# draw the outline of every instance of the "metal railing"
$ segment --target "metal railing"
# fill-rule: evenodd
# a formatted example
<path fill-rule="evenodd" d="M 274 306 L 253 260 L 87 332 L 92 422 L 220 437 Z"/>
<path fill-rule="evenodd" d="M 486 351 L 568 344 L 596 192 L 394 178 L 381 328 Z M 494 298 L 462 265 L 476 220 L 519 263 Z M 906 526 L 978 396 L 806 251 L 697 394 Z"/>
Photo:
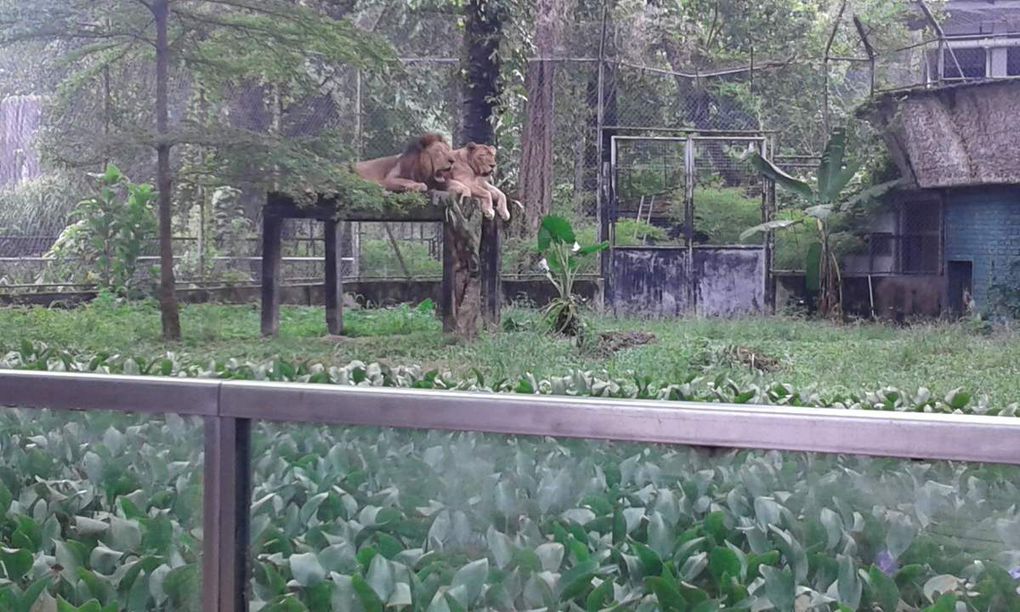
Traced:
<path fill-rule="evenodd" d="M 0 406 L 62 410 L 100 410 L 201 416 L 204 420 L 203 563 L 203 611 L 236 612 L 247 610 L 250 559 L 248 551 L 251 495 L 251 425 L 254 420 L 342 425 L 445 430 L 735 448 L 869 455 L 912 459 L 951 460 L 1020 465 L 1020 418 L 715 404 L 449 392 L 316 385 L 17 371 L 0 371 Z"/>

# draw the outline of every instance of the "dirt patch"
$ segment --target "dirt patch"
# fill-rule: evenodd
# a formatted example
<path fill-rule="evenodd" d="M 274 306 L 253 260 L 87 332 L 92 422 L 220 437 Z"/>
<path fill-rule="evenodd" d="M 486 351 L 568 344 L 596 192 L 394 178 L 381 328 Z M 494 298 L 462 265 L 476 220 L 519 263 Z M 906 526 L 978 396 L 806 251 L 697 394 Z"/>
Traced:
<path fill-rule="evenodd" d="M 596 351 L 601 354 L 607 356 L 611 355 L 619 351 L 649 344 L 657 341 L 657 337 L 653 334 L 645 332 L 604 332 L 599 335 L 596 347 Z"/>
<path fill-rule="evenodd" d="M 772 372 L 781 369 L 782 364 L 779 359 L 746 347 L 738 346 L 731 346 L 724 349 L 724 355 L 731 363 L 742 365 L 756 371 L 765 372 Z"/>

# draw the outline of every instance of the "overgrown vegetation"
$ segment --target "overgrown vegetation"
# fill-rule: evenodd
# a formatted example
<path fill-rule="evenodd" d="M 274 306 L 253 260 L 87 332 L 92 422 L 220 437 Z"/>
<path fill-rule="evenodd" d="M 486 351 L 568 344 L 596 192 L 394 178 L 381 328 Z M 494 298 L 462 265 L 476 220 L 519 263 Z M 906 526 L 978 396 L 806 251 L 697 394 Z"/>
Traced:
<path fill-rule="evenodd" d="M 848 157 L 848 136 L 844 129 L 836 129 L 830 137 L 815 175 L 810 183 L 790 176 L 773 163 L 754 151 L 749 154 L 751 165 L 780 188 L 800 198 L 803 204 L 799 215 L 792 218 L 774 220 L 753 226 L 742 233 L 741 239 L 767 231 L 781 230 L 804 223 L 814 226 L 818 237 L 817 243 L 810 246 L 805 264 L 808 291 L 817 295 L 818 312 L 823 316 L 842 313 L 842 280 L 836 244 L 842 239 L 853 238 L 848 223 L 858 209 L 899 185 L 899 180 L 894 180 L 869 186 L 853 185 L 863 164 Z"/>
<path fill-rule="evenodd" d="M 921 610 L 1009 610 L 1016 600 L 1017 473 L 1008 467 L 748 451 L 717 454 L 691 448 L 474 434 L 259 424 L 253 432 L 253 604 L 261 610 L 380 610 L 387 607 L 429 610 L 576 608 L 583 609 L 684 610 L 748 606 L 760 610 L 805 607 L 890 610 L 900 606 Z M 8 610 L 27 610 L 35 603 L 64 610 L 192 610 L 198 608 L 201 499 L 201 421 L 188 418 L 28 412 L 10 408 L 0 414 L 2 526 L 12 535 L 2 554 L 5 583 L 0 586 L 0 600 Z"/>
<path fill-rule="evenodd" d="M 260 337 L 257 306 L 188 305 L 181 314 L 190 331 L 180 344 L 164 345 L 152 303 L 123 305 L 109 297 L 79 309 L 6 308 L 0 311 L 0 351 L 19 351 L 22 342 L 43 343 L 87 363 L 94 355 L 106 355 L 116 364 L 133 357 L 149 363 L 169 355 L 182 367 L 208 368 L 210 362 L 261 365 L 270 370 L 276 361 L 336 368 L 356 360 L 446 372 L 452 381 L 470 379 L 476 371 L 489 384 L 502 380 L 515 381 L 526 375 L 550 380 L 576 370 L 631 386 L 646 378 L 659 387 L 701 378 L 701 384 L 732 380 L 740 392 L 777 384 L 788 385 L 802 397 L 822 397 L 834 402 L 852 396 L 868 403 L 868 393 L 890 392 L 906 401 L 925 387 L 933 398 L 944 398 L 958 388 L 991 407 L 1002 408 L 1020 400 L 1014 383 L 1020 376 L 1020 338 L 1008 327 L 977 334 L 968 324 L 919 323 L 902 329 L 875 324 L 840 325 L 784 318 L 736 320 L 687 319 L 681 326 L 672 321 L 617 320 L 592 314 L 588 320 L 593 337 L 605 331 L 654 333 L 658 341 L 613 353 L 579 350 L 571 340 L 549 335 L 535 310 L 512 309 L 503 316 L 515 331 L 485 335 L 470 343 L 451 343 L 442 337 L 440 324 L 430 312 L 404 306 L 391 309 L 348 310 L 344 315 L 348 338 L 338 341 L 327 337 L 321 308 L 283 308 L 280 337 L 268 342 Z"/>

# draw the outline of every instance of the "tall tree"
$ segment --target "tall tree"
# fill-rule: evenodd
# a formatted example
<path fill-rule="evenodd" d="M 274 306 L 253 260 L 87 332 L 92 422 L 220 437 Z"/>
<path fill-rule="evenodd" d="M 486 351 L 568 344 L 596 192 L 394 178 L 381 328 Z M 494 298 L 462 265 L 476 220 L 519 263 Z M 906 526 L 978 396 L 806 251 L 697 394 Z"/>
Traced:
<path fill-rule="evenodd" d="M 122 153 L 144 146 L 156 152 L 155 177 L 159 189 L 160 301 L 164 339 L 175 340 L 181 338 L 173 269 L 172 226 L 173 147 L 186 144 L 216 147 L 239 164 L 261 165 L 263 170 L 291 170 L 292 177 L 312 188 L 313 176 L 328 175 L 336 164 L 324 147 L 317 149 L 302 142 L 281 142 L 280 135 L 259 135 L 221 125 L 171 125 L 171 87 L 184 88 L 198 79 L 215 89 L 250 81 L 284 85 L 293 96 L 328 89 L 336 65 L 378 66 L 393 58 L 390 48 L 346 22 L 292 0 L 0 0 L 0 47 L 46 41 L 59 51 L 55 60 L 66 65 L 55 121 L 69 128 L 61 136 L 63 159 L 85 165 L 96 164 L 111 152 Z M 118 121 L 109 132 L 94 129 L 76 103 L 101 76 L 122 75 Z M 154 84 L 147 76 L 154 72 Z"/>
<path fill-rule="evenodd" d="M 553 57 L 560 46 L 566 11 L 567 0 L 536 0 L 534 45 L 537 57 L 529 62 L 525 79 L 526 92 L 525 119 L 522 137 L 522 156 L 520 172 L 520 196 L 525 204 L 529 227 L 532 233 L 537 232 L 541 219 L 551 211 L 554 178 L 553 153 L 555 121 L 556 87 L 556 62 Z"/>
<path fill-rule="evenodd" d="M 480 144 L 493 144 L 495 133 L 494 123 L 499 98 L 501 93 L 500 48 L 502 33 L 503 0 L 467 0 L 464 8 L 465 14 L 464 55 L 464 97 L 462 123 L 464 137 Z"/>

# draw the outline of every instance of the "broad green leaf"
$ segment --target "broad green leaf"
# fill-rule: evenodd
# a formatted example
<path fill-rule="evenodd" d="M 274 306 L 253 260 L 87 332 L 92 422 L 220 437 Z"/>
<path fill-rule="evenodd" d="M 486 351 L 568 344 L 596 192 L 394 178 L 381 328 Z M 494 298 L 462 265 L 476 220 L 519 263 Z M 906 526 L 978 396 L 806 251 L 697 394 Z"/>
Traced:
<path fill-rule="evenodd" d="M 897 179 L 868 187 L 849 199 L 840 206 L 841 211 L 851 211 L 863 204 L 880 198 L 887 193 L 896 189 L 904 184 L 903 179 Z"/>
<path fill-rule="evenodd" d="M 632 547 L 640 562 L 644 575 L 656 575 L 660 573 L 662 569 L 662 558 L 653 550 L 649 547 L 639 542 L 633 541 Z"/>
<path fill-rule="evenodd" d="M 554 215 L 547 215 L 542 219 L 538 236 L 538 249 L 543 252 L 548 249 L 551 244 L 556 243 L 571 245 L 576 242 L 576 237 L 568 221 L 561 217 Z"/>
<path fill-rule="evenodd" d="M 805 220 L 804 218 L 790 219 L 768 221 L 744 230 L 738 238 L 742 241 L 758 233 L 766 233 L 770 231 L 778 230 L 787 228 L 802 224 Z"/>
<path fill-rule="evenodd" d="M 934 605 L 925 609 L 926 612 L 956 612 L 957 608 L 958 598 L 956 594 L 944 594 L 934 604 Z"/>
<path fill-rule="evenodd" d="M 22 593 L 21 604 L 25 612 L 32 612 L 44 591 L 51 585 L 51 579 L 48 575 L 44 577 L 36 580 Z"/>
<path fill-rule="evenodd" d="M 565 549 L 563 545 L 555 542 L 540 544 L 534 551 L 541 561 L 542 567 L 545 571 L 553 572 L 558 571 L 565 554 Z"/>
<path fill-rule="evenodd" d="M 292 595 L 282 595 L 269 603 L 266 607 L 262 608 L 262 612 L 309 612 L 307 607 L 298 599 Z"/>
<path fill-rule="evenodd" d="M 317 557 L 314 553 L 293 554 L 288 560 L 293 577 L 299 584 L 305 587 L 313 586 L 325 579 L 326 572 L 320 563 Z"/>
<path fill-rule="evenodd" d="M 709 562 L 707 553 L 701 552 L 688 558 L 683 564 L 680 569 L 680 577 L 687 582 L 692 582 L 701 574 L 708 565 Z"/>
<path fill-rule="evenodd" d="M 776 545 L 788 562 L 793 570 L 796 583 L 801 583 L 806 579 L 808 571 L 808 561 L 804 549 L 794 536 L 787 531 L 772 526 L 770 529 L 777 537 Z"/>
<path fill-rule="evenodd" d="M 390 561 L 381 555 L 378 555 L 373 558 L 370 566 L 365 578 L 367 582 L 381 601 L 386 602 L 392 594 L 395 587 L 395 579 Z"/>
<path fill-rule="evenodd" d="M 358 562 L 353 547 L 347 543 L 330 545 L 318 553 L 318 560 L 320 564 L 326 572 L 336 572 L 340 574 L 349 574 L 355 572 L 358 567 Z"/>
<path fill-rule="evenodd" d="M 655 511 L 649 516 L 648 533 L 648 544 L 660 557 L 665 558 L 669 557 L 672 553 L 674 548 L 674 535 L 673 531 L 666 523 L 661 513 Z"/>
<path fill-rule="evenodd" d="M 845 185 L 840 185 L 841 177 L 844 173 L 844 165 L 847 143 L 847 137 L 845 129 L 837 128 L 832 131 L 827 142 L 820 161 L 817 173 L 818 192 L 819 198 L 825 201 L 832 201 L 839 193 Z"/>
<path fill-rule="evenodd" d="M 793 610 L 794 606 L 796 582 L 793 573 L 790 569 L 778 569 L 770 566 L 762 565 L 759 569 L 765 579 L 765 593 L 777 610 Z"/>
<path fill-rule="evenodd" d="M 480 595 L 485 584 L 489 569 L 489 564 L 487 559 L 481 559 L 469 563 L 459 569 L 454 576 L 451 584 L 451 588 L 455 588 L 461 586 L 465 588 L 468 606 L 473 605 Z"/>
<path fill-rule="evenodd" d="M 741 563 L 738 555 L 728 548 L 724 547 L 714 547 L 709 555 L 709 570 L 717 585 L 722 585 L 724 576 L 739 578 L 741 573 Z"/>
<path fill-rule="evenodd" d="M 614 594 L 614 585 L 612 580 L 605 580 L 589 594 L 586 600 L 586 612 L 597 612 L 607 606 L 613 600 Z"/>
<path fill-rule="evenodd" d="M 687 603 L 678 589 L 675 580 L 663 577 L 650 577 L 645 579 L 645 586 L 655 594 L 659 604 L 664 612 L 682 612 L 688 609 Z"/>
<path fill-rule="evenodd" d="M 820 243 L 814 242 L 809 245 L 806 257 L 805 266 L 805 288 L 811 294 L 816 294 L 820 291 L 821 285 L 821 266 L 822 248 Z"/>
<path fill-rule="evenodd" d="M 561 601 L 570 601 L 582 595 L 587 591 L 599 568 L 598 562 L 590 560 L 576 565 L 561 575 L 559 585 Z"/>
<path fill-rule="evenodd" d="M 896 559 L 902 556 L 910 546 L 916 535 L 916 529 L 910 517 L 902 513 L 896 512 L 890 512 L 887 518 L 889 527 L 886 536 L 886 546 L 891 556 Z"/>
<path fill-rule="evenodd" d="M 364 608 L 366 612 L 383 612 L 384 608 L 384 602 L 380 600 L 374 589 L 359 575 L 354 575 L 351 578 L 353 588 L 361 604 Z"/>
<path fill-rule="evenodd" d="M 113 515 L 110 520 L 110 544 L 118 550 L 129 552 L 137 551 L 141 547 L 142 537 L 139 521 L 123 519 Z"/>
<path fill-rule="evenodd" d="M 759 153 L 751 153 L 748 158 L 752 166 L 761 174 L 783 189 L 800 196 L 810 201 L 815 200 L 815 195 L 810 185 L 787 174 L 769 160 L 764 159 Z"/>
<path fill-rule="evenodd" d="M 895 582 L 877 567 L 872 565 L 868 573 L 869 591 L 872 599 L 879 605 L 882 610 L 896 610 L 900 597 L 900 592 Z"/>
<path fill-rule="evenodd" d="M 832 205 L 825 204 L 823 205 L 817 205 L 806 208 L 803 212 L 806 216 L 819 220 L 824 221 L 828 220 L 835 212 Z"/>
<path fill-rule="evenodd" d="M 823 508 L 820 515 L 821 522 L 826 531 L 827 540 L 826 543 L 826 548 L 830 550 L 834 549 L 842 540 L 844 532 L 843 522 L 839 514 L 828 508 Z"/>
<path fill-rule="evenodd" d="M 859 578 L 853 559 L 846 555 L 837 555 L 839 567 L 837 583 L 838 587 L 838 593 L 840 602 L 847 605 L 852 609 L 857 609 L 859 605 L 862 593 L 863 586 Z"/>
<path fill-rule="evenodd" d="M 513 559 L 514 553 L 514 546 L 509 537 L 490 526 L 487 531 L 486 538 L 489 549 L 497 568 L 502 569 L 506 567 Z"/>
<path fill-rule="evenodd" d="M 20 581 L 32 568 L 34 561 L 34 556 L 30 551 L 22 549 L 13 549 L 3 548 L 0 552 L 0 560 L 6 570 L 6 576 L 13 581 Z"/>

